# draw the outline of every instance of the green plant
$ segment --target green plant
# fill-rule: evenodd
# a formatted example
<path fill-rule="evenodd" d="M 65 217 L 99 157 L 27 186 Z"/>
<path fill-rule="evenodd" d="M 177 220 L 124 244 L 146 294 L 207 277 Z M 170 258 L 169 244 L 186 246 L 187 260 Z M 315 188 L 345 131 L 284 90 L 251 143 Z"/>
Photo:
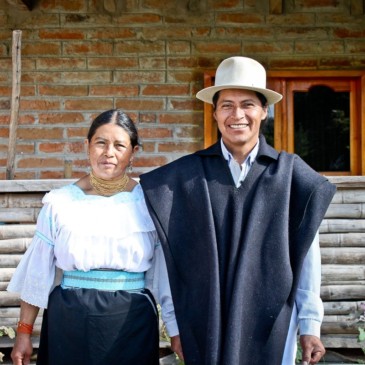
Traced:
<path fill-rule="evenodd" d="M 362 345 L 362 350 L 364 353 L 365 355 L 365 303 L 361 303 L 360 306 L 361 310 L 361 314 L 359 316 L 357 320 L 358 330 L 359 331 L 358 340 Z"/>
<path fill-rule="evenodd" d="M 15 331 L 10 327 L 0 326 L 0 337 L 6 335 L 10 338 L 13 339 L 15 336 Z M 0 352 L 0 362 L 4 362 L 3 361 L 4 354 Z"/>

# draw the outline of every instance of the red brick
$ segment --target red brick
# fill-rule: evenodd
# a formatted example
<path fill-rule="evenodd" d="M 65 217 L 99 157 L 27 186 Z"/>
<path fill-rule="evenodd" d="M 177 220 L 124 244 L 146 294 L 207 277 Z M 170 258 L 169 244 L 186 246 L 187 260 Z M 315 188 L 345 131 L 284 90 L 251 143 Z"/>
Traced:
<path fill-rule="evenodd" d="M 105 27 L 106 24 L 110 24 L 111 20 L 109 15 L 99 14 L 83 13 L 85 14 L 78 13 L 80 14 L 70 14 L 70 13 L 62 16 L 62 22 L 64 27 L 69 28 L 91 27 L 95 29 L 96 26 L 100 26 Z"/>
<path fill-rule="evenodd" d="M 151 70 L 152 69 L 156 69 L 165 70 L 166 68 L 166 59 L 164 56 L 160 57 L 151 57 L 145 56 L 147 57 L 143 57 L 140 61 L 140 68 L 143 69 Z"/>
<path fill-rule="evenodd" d="M 0 64 L 0 71 L 7 71 L 11 73 L 12 71 L 12 62 L 11 58 L 2 58 Z"/>
<path fill-rule="evenodd" d="M 85 139 L 87 135 L 89 127 L 78 127 L 76 128 L 67 128 L 66 130 L 66 134 L 68 138 L 81 138 Z M 90 124 L 91 126 L 91 121 Z"/>
<path fill-rule="evenodd" d="M 38 128 L 33 127 L 29 128 L 18 128 L 17 133 L 19 139 L 24 140 L 55 140 L 59 140 L 63 138 L 63 128 Z"/>
<path fill-rule="evenodd" d="M 198 61 L 196 57 L 169 57 L 168 60 L 168 64 L 169 68 L 173 69 L 182 68 L 186 69 L 189 68 L 196 68 L 198 65 Z"/>
<path fill-rule="evenodd" d="M 150 56 L 154 54 L 159 54 L 163 55 L 165 48 L 165 43 L 162 41 L 120 41 L 115 46 L 115 51 L 117 55 L 142 54 L 147 54 Z"/>
<path fill-rule="evenodd" d="M 164 84 L 162 85 L 149 85 L 142 87 L 141 91 L 141 95 L 150 96 L 164 96 L 168 95 L 169 97 L 174 96 L 187 96 L 189 93 L 189 85 L 178 85 L 168 84 Z"/>
<path fill-rule="evenodd" d="M 7 115 L 0 115 L 0 125 L 9 125 L 10 121 L 10 113 L 5 114 Z"/>
<path fill-rule="evenodd" d="M 356 41 L 347 41 L 346 44 L 346 51 L 352 54 L 364 54 L 365 52 L 365 42 L 363 41 L 358 40 Z"/>
<path fill-rule="evenodd" d="M 139 134 L 141 138 L 156 139 L 160 139 L 169 138 L 173 137 L 172 130 L 165 128 L 143 128 L 139 129 Z"/>
<path fill-rule="evenodd" d="M 40 16 L 36 12 L 34 16 L 28 16 L 26 21 L 22 23 L 22 31 L 24 34 L 26 30 L 34 31 L 34 29 L 45 28 L 58 27 L 60 23 L 60 18 L 59 14 L 42 14 L 42 16 Z"/>
<path fill-rule="evenodd" d="M 134 86 L 114 85 L 101 85 L 99 86 L 90 86 L 90 95 L 95 96 L 100 96 L 111 97 L 120 96 L 129 97 L 138 96 L 139 90 L 138 86 Z"/>
<path fill-rule="evenodd" d="M 66 100 L 64 104 L 65 104 L 65 109 L 68 110 L 102 110 L 100 111 L 108 110 L 113 108 L 113 100 L 111 100 L 110 96 L 109 98 L 105 97 L 106 98 L 101 98 L 97 99 L 95 98 L 84 99 Z"/>
<path fill-rule="evenodd" d="M 312 29 L 316 22 L 316 13 L 289 13 L 291 14 L 271 15 L 266 16 L 266 23 L 270 26 L 275 25 L 279 25 L 284 27 L 284 28 L 290 25 L 295 26 L 301 25 L 305 24 L 306 26 L 302 29 Z M 271 27 L 267 29 L 273 30 Z M 279 30 L 276 27 L 275 31 Z"/>
<path fill-rule="evenodd" d="M 163 71 L 144 71 L 128 72 L 116 71 L 115 74 L 115 82 L 120 83 L 126 83 L 124 84 L 133 83 L 141 84 L 146 83 L 161 83 L 165 81 L 165 72 Z"/>
<path fill-rule="evenodd" d="M 12 87 L 10 86 L 0 86 L 0 96 L 2 97 L 4 96 L 11 97 L 12 93 Z"/>
<path fill-rule="evenodd" d="M 77 30 L 66 29 L 58 30 L 60 29 L 54 30 L 50 30 L 46 29 L 44 30 L 40 30 L 38 33 L 40 39 L 58 39 L 65 40 L 72 39 L 70 40 L 80 39 L 84 39 L 85 35 L 83 31 Z"/>
<path fill-rule="evenodd" d="M 77 12 L 81 11 L 85 12 L 87 9 L 87 5 L 85 1 L 83 0 L 62 1 L 60 0 L 42 0 L 41 4 L 40 5 L 41 9 L 54 11 L 56 10 L 60 12 L 70 12 L 77 11 Z"/>
<path fill-rule="evenodd" d="M 344 51 L 344 43 L 341 41 L 302 41 L 295 41 L 295 54 L 301 54 L 305 53 L 310 54 L 321 53 L 321 52 L 325 53 L 336 54 L 342 54 Z"/>
<path fill-rule="evenodd" d="M 57 56 L 61 54 L 61 45 L 60 43 L 52 42 L 46 42 L 38 43 L 35 42 L 31 43 L 25 43 L 22 47 L 22 56 L 30 56 L 51 55 L 57 55 Z"/>
<path fill-rule="evenodd" d="M 173 153 L 177 152 L 186 153 L 192 153 L 198 150 L 203 148 L 203 143 L 201 142 L 182 142 L 178 143 L 174 142 L 165 143 L 159 143 L 158 147 L 158 151 L 160 152 L 167 153 Z"/>
<path fill-rule="evenodd" d="M 270 41 L 264 42 L 257 41 L 255 42 L 245 42 L 243 49 L 245 54 L 259 54 L 268 53 L 272 54 L 274 53 L 285 54 L 289 54 L 293 53 L 294 49 L 294 43 L 293 41 L 285 42 L 268 42 Z"/>
<path fill-rule="evenodd" d="M 67 144 L 67 148 L 70 154 L 77 153 L 84 153 L 86 150 L 84 142 L 84 140 L 81 142 L 68 142 Z"/>
<path fill-rule="evenodd" d="M 186 113 L 180 112 L 182 113 L 170 113 L 162 114 L 159 116 L 159 120 L 161 124 L 192 124 L 193 118 L 193 114 L 191 113 Z"/>
<path fill-rule="evenodd" d="M 364 27 L 358 28 L 348 28 L 338 27 L 340 28 L 335 28 L 333 31 L 334 36 L 340 38 L 346 38 L 363 39 L 365 36 L 365 29 L 362 28 Z"/>
<path fill-rule="evenodd" d="M 277 70 L 282 69 L 282 70 L 291 69 L 316 69 L 317 67 L 317 61 L 315 57 L 311 57 L 305 58 L 302 57 L 298 59 L 293 58 L 287 59 L 274 59 L 270 60 L 270 66 L 269 68 L 273 70 Z"/>
<path fill-rule="evenodd" d="M 329 8 L 338 9 L 339 5 L 339 0 L 296 0 L 295 4 L 297 8 L 305 11 L 305 9 L 311 9 L 311 10 L 320 8 L 324 8 L 329 7 Z"/>
<path fill-rule="evenodd" d="M 242 41 L 238 40 L 236 41 L 232 41 L 228 43 L 226 41 L 218 42 L 197 42 L 194 44 L 195 52 L 202 53 L 209 53 L 214 54 L 221 53 L 226 55 L 239 54 L 240 54 L 241 50 L 241 42 Z"/>
<path fill-rule="evenodd" d="M 2 57 L 6 57 L 8 55 L 8 51 L 6 46 L 4 45 L 0 45 L 0 56 Z"/>
<path fill-rule="evenodd" d="M 121 24 L 123 25 L 128 24 L 132 24 L 135 26 L 138 24 L 146 25 L 147 24 L 152 26 L 153 24 L 160 23 L 162 22 L 162 18 L 160 15 L 152 13 L 142 13 L 140 14 L 137 13 L 133 14 L 127 14 L 116 17 L 114 20 L 116 24 Z"/>
<path fill-rule="evenodd" d="M 0 100 L 0 110 L 10 110 L 11 104 L 10 100 L 8 99 L 6 100 Z"/>
<path fill-rule="evenodd" d="M 26 99 L 21 99 L 20 102 L 20 109 L 23 110 L 51 110 L 51 109 L 55 110 L 59 110 L 60 108 L 60 102 L 55 100 L 51 101 L 52 100 L 46 100 L 36 99 L 32 100 Z"/>
<path fill-rule="evenodd" d="M 84 59 L 74 58 L 63 57 L 61 58 L 41 58 L 37 59 L 37 69 L 40 70 L 63 70 L 61 71 L 70 70 L 79 70 L 86 69 L 86 62 Z"/>
<path fill-rule="evenodd" d="M 191 36 L 192 28 L 188 26 L 183 26 L 175 27 L 171 26 L 167 28 L 164 26 L 160 26 L 162 27 L 155 27 L 151 33 L 151 29 L 146 28 L 142 29 L 143 39 L 150 41 L 152 41 L 156 39 L 167 39 L 171 40 L 178 39 L 183 39 L 190 38 Z"/>
<path fill-rule="evenodd" d="M 173 99 L 168 102 L 173 110 L 186 110 L 184 111 L 193 110 L 199 110 L 202 108 L 202 104 L 199 100 L 195 99 L 187 99 L 189 100 L 181 99 Z"/>
<path fill-rule="evenodd" d="M 69 44 L 66 43 L 63 48 L 63 53 L 66 55 L 78 56 L 79 55 L 102 55 L 104 56 L 111 55 L 113 51 L 113 44 L 110 42 L 99 41 L 91 42 L 83 41 L 85 42 L 77 42 Z"/>
<path fill-rule="evenodd" d="M 149 141 L 150 142 L 143 141 L 141 151 L 146 152 L 144 153 L 149 153 L 156 152 L 156 146 L 157 144 L 158 143 Z"/>
<path fill-rule="evenodd" d="M 185 138 L 202 139 L 203 134 L 204 136 L 204 129 L 198 126 L 194 126 L 184 127 L 180 126 L 174 129 L 174 137 L 177 138 Z"/>
<path fill-rule="evenodd" d="M 111 28 L 107 29 L 103 28 L 105 29 L 88 30 L 88 39 L 94 39 L 98 40 L 103 39 L 110 39 L 114 40 L 118 39 L 135 38 L 136 36 L 136 30 L 132 28 Z"/>
<path fill-rule="evenodd" d="M 64 171 L 41 171 L 40 174 L 40 179 L 61 179 L 65 178 L 64 173 Z M 74 177 L 73 175 L 72 177 Z"/>
<path fill-rule="evenodd" d="M 27 125 L 34 124 L 35 122 L 35 117 L 34 115 L 26 114 L 22 114 L 22 111 L 19 116 L 19 120 L 18 121 L 19 125 Z"/>
<path fill-rule="evenodd" d="M 56 83 L 60 83 L 62 80 L 62 74 L 59 72 L 23 72 L 22 75 L 21 80 L 22 84 L 25 83 L 30 83 L 34 84 L 43 83 L 50 83 L 48 84 Z"/>
<path fill-rule="evenodd" d="M 39 93 L 39 95 L 60 96 L 87 96 L 88 94 L 88 90 L 87 86 L 80 86 L 72 85 L 74 86 L 58 85 L 39 85 L 38 89 Z"/>
<path fill-rule="evenodd" d="M 11 73 L 9 72 L 0 72 L 0 82 L 8 82 L 6 83 L 10 82 L 11 78 Z"/>
<path fill-rule="evenodd" d="M 149 167 L 160 166 L 165 164 L 170 161 L 165 157 L 167 156 L 154 156 L 150 155 L 148 156 L 144 156 L 138 155 L 133 164 L 136 167 Z"/>
<path fill-rule="evenodd" d="M 25 153 L 28 154 L 33 154 L 34 152 L 34 145 L 32 144 L 21 144 L 17 143 L 16 146 L 16 153 L 19 154 Z M 8 153 L 8 145 L 2 144 L 0 144 L 0 153 Z"/>
<path fill-rule="evenodd" d="M 191 82 L 194 78 L 194 74 L 196 73 L 192 70 L 188 70 L 186 71 L 168 71 L 168 75 L 167 78 L 168 82 L 183 82 L 181 83 L 187 82 Z"/>
<path fill-rule="evenodd" d="M 112 75 L 110 71 L 85 71 L 83 72 L 63 72 L 62 74 L 63 82 L 66 84 L 81 84 L 88 83 L 86 84 L 95 83 L 108 83 L 112 80 Z"/>
<path fill-rule="evenodd" d="M 35 171 L 32 172 L 27 170 L 28 171 L 15 171 L 14 174 L 14 179 L 17 180 L 32 180 L 37 178 L 37 172 Z"/>
<path fill-rule="evenodd" d="M 157 118 L 155 113 L 149 113 L 141 112 L 138 119 L 139 121 L 139 123 L 156 123 Z"/>
<path fill-rule="evenodd" d="M 139 110 L 143 111 L 148 110 L 159 110 L 164 109 L 164 100 L 155 100 L 145 99 L 147 100 L 139 99 L 128 99 L 122 98 L 124 99 L 117 99 L 115 103 L 117 108 L 119 108 L 125 110 Z"/>
<path fill-rule="evenodd" d="M 56 168 L 63 167 L 64 163 L 63 159 L 59 158 L 49 158 L 51 157 L 43 158 L 40 157 L 38 158 L 33 157 L 29 158 L 26 157 L 22 158 L 20 157 L 17 163 L 17 168 Z"/>
<path fill-rule="evenodd" d="M 88 69 L 102 69 L 100 70 L 110 69 L 114 70 L 117 69 L 121 69 L 138 68 L 138 60 L 136 57 L 130 58 L 119 57 L 97 58 L 90 58 L 89 56 L 88 61 Z"/>
<path fill-rule="evenodd" d="M 64 112 L 59 112 L 55 113 L 45 113 L 47 114 L 40 113 L 39 116 L 39 123 L 42 124 L 52 125 L 53 124 L 71 124 L 82 123 L 85 121 L 82 113 Z"/>
<path fill-rule="evenodd" d="M 40 152 L 49 153 L 59 153 L 66 152 L 67 150 L 66 145 L 67 147 L 67 144 L 63 142 L 64 143 L 57 142 L 53 142 L 51 143 L 40 143 L 38 147 L 38 148 Z"/>
<path fill-rule="evenodd" d="M 347 57 L 343 56 L 334 57 L 330 56 L 332 57 L 321 57 L 319 61 L 319 67 L 323 68 L 338 69 L 344 69 L 348 68 L 353 67 L 351 59 Z"/>
<path fill-rule="evenodd" d="M 224 14 L 218 14 L 217 17 L 217 23 L 221 25 L 222 23 L 243 24 L 262 24 L 266 21 L 264 15 L 255 14 L 239 13 L 226 13 Z"/>
<path fill-rule="evenodd" d="M 167 54 L 171 55 L 175 55 L 188 54 L 190 53 L 191 46 L 189 41 L 183 41 L 175 40 L 177 41 L 172 40 L 167 42 Z"/>
<path fill-rule="evenodd" d="M 224 10 L 228 8 L 228 9 L 237 8 L 240 6 L 241 6 L 241 2 L 238 0 L 217 0 L 212 3 L 213 7 L 213 9 L 220 10 L 218 9 L 222 9 Z"/>

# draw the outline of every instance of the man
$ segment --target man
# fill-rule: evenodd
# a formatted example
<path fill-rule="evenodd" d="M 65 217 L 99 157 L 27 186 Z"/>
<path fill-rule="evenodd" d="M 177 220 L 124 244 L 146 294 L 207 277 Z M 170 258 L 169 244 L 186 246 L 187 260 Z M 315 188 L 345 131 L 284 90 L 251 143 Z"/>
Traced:
<path fill-rule="evenodd" d="M 260 132 L 261 125 L 267 117 L 269 105 L 281 101 L 282 95 L 266 88 L 266 71 L 257 61 L 243 57 L 231 57 L 221 63 L 216 71 L 215 85 L 199 91 L 196 98 L 213 104 L 215 118 L 222 137 L 217 143 L 206 149 L 187 156 L 141 176 L 141 182 L 151 214 L 159 234 L 164 249 L 180 335 L 182 351 L 178 337 L 174 338 L 172 345 L 188 365 L 293 365 L 295 360 L 297 331 L 299 325 L 300 341 L 303 351 L 303 363 L 317 363 L 325 352 L 319 337 L 323 311 L 323 306 L 319 296 L 320 286 L 320 260 L 318 229 L 336 188 L 308 166 L 297 156 L 283 152 L 279 153 L 267 144 Z"/>

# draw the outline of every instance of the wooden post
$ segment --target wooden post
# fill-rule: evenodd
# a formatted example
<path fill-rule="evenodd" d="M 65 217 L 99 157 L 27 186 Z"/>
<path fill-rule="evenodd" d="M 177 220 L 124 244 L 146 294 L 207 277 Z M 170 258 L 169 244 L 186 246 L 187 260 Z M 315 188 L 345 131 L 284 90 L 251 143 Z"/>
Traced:
<path fill-rule="evenodd" d="M 14 165 L 16 150 L 16 144 L 17 130 L 19 109 L 20 95 L 21 66 L 21 38 L 22 32 L 19 30 L 13 30 L 12 49 L 12 65 L 13 69 L 12 76 L 12 90 L 11 111 L 11 115 L 9 129 L 9 135 L 8 156 L 6 172 L 6 178 L 11 181 L 14 177 Z"/>

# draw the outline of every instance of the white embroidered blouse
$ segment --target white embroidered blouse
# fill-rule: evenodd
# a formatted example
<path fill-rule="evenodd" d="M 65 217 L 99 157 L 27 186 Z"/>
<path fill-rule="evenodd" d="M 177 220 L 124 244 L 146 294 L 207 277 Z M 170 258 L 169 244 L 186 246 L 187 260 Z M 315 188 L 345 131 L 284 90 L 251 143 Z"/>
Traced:
<path fill-rule="evenodd" d="M 133 272 L 146 272 L 146 287 L 151 290 L 161 307 L 162 318 L 171 337 L 178 334 L 164 255 L 153 224 L 148 212 L 141 187 L 137 185 L 132 192 L 122 192 L 110 197 L 106 197 L 86 194 L 76 185 L 72 184 L 59 189 L 51 190 L 43 199 L 44 204 L 38 217 L 35 234 L 30 246 L 22 258 L 8 286 L 7 291 L 20 293 L 21 300 L 41 308 L 47 308 L 48 297 L 54 285 L 56 268 L 66 271 L 75 270 L 88 271 L 94 269 L 112 269 Z"/>

